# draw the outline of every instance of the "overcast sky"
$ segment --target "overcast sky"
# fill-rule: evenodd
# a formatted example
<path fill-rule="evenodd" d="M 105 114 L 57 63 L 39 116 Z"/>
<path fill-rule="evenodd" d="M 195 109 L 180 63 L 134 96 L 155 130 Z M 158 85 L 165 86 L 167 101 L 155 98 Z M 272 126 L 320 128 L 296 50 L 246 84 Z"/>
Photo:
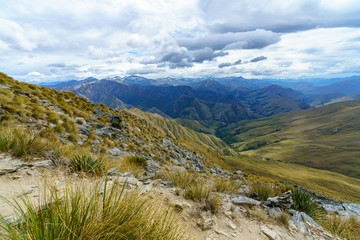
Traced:
<path fill-rule="evenodd" d="M 338 77 L 360 75 L 360 0 L 354 0 L 172 0 L 30 0 L 0 0 L 0 71 L 5 73 L 19 80 L 36 82 L 81 79 L 91 76 L 99 78 L 111 76 L 140 75 L 153 78 L 161 77 L 242 76 L 248 78 L 299 78 Z"/>

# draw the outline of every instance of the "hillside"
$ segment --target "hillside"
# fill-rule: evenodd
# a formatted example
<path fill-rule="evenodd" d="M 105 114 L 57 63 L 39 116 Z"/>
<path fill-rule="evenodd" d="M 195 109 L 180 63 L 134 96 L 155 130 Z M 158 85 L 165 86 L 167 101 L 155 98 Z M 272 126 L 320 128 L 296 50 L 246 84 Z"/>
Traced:
<path fill-rule="evenodd" d="M 251 121 L 243 121 L 225 128 L 219 131 L 219 137 L 231 144 L 232 148 L 244 155 L 276 161 L 296 163 L 311 167 L 328 170 L 344 174 L 350 176 L 360 178 L 360 167 L 358 159 L 360 158 L 360 101 L 352 101 L 333 104 L 321 107 L 285 114 L 276 115 L 268 118 Z"/>
<path fill-rule="evenodd" d="M 148 113 L 135 108 L 125 109 L 121 111 L 130 115 L 135 115 L 138 119 L 143 119 L 153 127 L 165 135 L 173 139 L 180 140 L 186 140 L 195 142 L 200 145 L 213 151 L 219 152 L 230 151 L 230 150 L 226 143 L 213 135 L 208 134 L 200 133 L 188 128 L 182 126 L 175 121 L 177 120 L 167 119 L 156 114 Z"/>

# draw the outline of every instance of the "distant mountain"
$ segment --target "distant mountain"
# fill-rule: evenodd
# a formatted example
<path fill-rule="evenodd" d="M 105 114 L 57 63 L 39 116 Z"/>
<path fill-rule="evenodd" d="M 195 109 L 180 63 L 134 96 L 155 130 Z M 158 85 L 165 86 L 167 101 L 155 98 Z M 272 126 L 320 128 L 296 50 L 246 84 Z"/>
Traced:
<path fill-rule="evenodd" d="M 355 100 L 359 98 L 355 96 L 360 94 L 360 77 L 357 78 L 353 77 L 353 78 L 334 83 L 329 85 L 317 87 L 306 92 L 308 98 L 307 102 L 312 106 L 318 106 L 325 105 L 331 103 L 343 101 Z"/>
<path fill-rule="evenodd" d="M 212 120 L 229 123 L 241 120 L 255 118 L 256 116 L 248 110 L 241 100 L 229 94 L 224 94 L 208 91 L 197 91 L 187 86 L 142 86 L 113 81 L 103 80 L 88 84 L 83 84 L 79 86 L 75 86 L 72 91 L 91 100 L 99 103 L 103 103 L 114 108 L 124 108 L 124 106 L 133 106 L 146 111 L 154 111 L 159 114 L 165 116 L 169 116 L 173 118 L 181 118 L 195 120 Z"/>
<path fill-rule="evenodd" d="M 205 91 L 209 91 L 219 93 L 227 94 L 232 90 L 227 87 L 221 84 L 217 81 L 213 79 L 209 79 L 205 80 L 187 85 L 196 90 Z"/>
<path fill-rule="evenodd" d="M 275 85 L 271 85 L 271 86 L 245 93 L 241 96 L 238 97 L 246 103 L 252 111 L 255 112 L 261 116 L 266 117 L 279 113 L 286 112 L 296 111 L 309 108 L 311 107 L 307 104 L 303 102 L 305 96 L 301 93 L 297 92 L 289 88 L 283 88 L 279 86 Z"/>

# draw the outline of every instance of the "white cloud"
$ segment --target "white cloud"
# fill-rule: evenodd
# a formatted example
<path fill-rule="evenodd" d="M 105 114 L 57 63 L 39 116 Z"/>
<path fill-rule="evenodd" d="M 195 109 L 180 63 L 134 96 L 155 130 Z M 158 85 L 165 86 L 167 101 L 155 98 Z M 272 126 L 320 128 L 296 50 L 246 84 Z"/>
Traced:
<path fill-rule="evenodd" d="M 304 0 L 274 1 L 260 0 L 191 0 L 187 1 L 169 0 L 126 0 L 122 1 L 112 0 L 97 1 L 93 0 L 56 0 L 12 1 L 0 0 L 0 70 L 21 80 L 43 81 L 62 80 L 92 76 L 99 77 L 137 73 L 152 77 L 180 76 L 195 77 L 206 75 L 242 75 L 246 77 L 268 77 L 291 78 L 305 76 L 327 76 L 350 75 L 359 70 L 360 28 L 360 4 L 355 0 L 338 0 L 328 1 Z M 262 55 L 266 61 L 250 61 Z M 233 64 L 241 59 L 241 64 Z"/>

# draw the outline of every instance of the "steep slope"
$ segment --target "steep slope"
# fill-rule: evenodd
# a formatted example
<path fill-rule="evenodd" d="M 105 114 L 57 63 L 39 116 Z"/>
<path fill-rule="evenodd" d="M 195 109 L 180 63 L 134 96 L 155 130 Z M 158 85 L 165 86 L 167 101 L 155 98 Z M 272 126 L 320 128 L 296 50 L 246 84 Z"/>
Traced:
<path fill-rule="evenodd" d="M 160 111 L 173 118 L 180 118 L 196 120 L 211 120 L 220 121 L 228 123 L 246 119 L 252 119 L 256 116 L 248 111 L 241 101 L 232 95 L 212 92 L 208 91 L 198 91 L 186 86 L 142 86 L 127 84 L 111 81 L 102 80 L 98 82 L 90 84 L 84 84 L 71 90 L 81 96 L 84 96 L 96 102 L 105 104 L 114 108 L 123 108 L 124 103 L 146 111 L 155 108 L 157 112 Z M 114 99 L 118 99 L 122 102 L 117 103 Z"/>
<path fill-rule="evenodd" d="M 249 92 L 238 97 L 247 103 L 252 111 L 264 117 L 270 116 L 278 113 L 296 111 L 309 108 L 311 107 L 307 104 L 301 101 L 306 97 L 300 93 L 288 88 L 284 88 L 276 85 L 272 85 L 267 87 Z"/>
<path fill-rule="evenodd" d="M 360 153 L 360 101 L 345 102 L 333 104 L 322 107 L 305 110 L 287 114 L 282 114 L 263 119 L 252 121 L 244 121 L 230 126 L 219 131 L 219 137 L 223 139 L 235 149 L 243 154 L 253 157 L 285 162 L 289 162 L 301 164 L 312 167 L 329 170 L 350 176 L 360 178 L 360 167 L 359 163 Z"/>
<path fill-rule="evenodd" d="M 176 120 L 168 119 L 162 117 L 156 114 L 149 113 L 141 111 L 135 108 L 124 110 L 121 111 L 130 115 L 134 115 L 139 118 L 146 120 L 146 122 L 150 124 L 164 134 L 173 139 L 180 140 L 186 140 L 194 142 L 206 148 L 209 148 L 214 151 L 220 152 L 227 152 L 231 151 L 225 142 L 218 138 L 213 135 L 208 134 L 200 133 L 188 128 L 181 126 Z"/>

